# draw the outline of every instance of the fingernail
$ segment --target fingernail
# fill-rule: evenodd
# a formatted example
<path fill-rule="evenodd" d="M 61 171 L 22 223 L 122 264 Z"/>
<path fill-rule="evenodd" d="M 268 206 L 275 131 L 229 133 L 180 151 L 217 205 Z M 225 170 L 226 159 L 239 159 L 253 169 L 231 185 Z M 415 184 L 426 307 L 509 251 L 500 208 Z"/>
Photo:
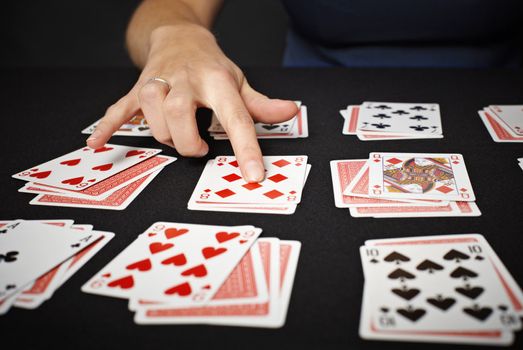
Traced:
<path fill-rule="evenodd" d="M 248 161 L 245 165 L 246 179 L 247 182 L 259 182 L 263 180 L 264 176 L 264 169 L 260 162 L 256 162 L 258 161 L 250 160 L 252 161 Z"/>
<path fill-rule="evenodd" d="M 95 130 L 92 135 L 88 138 L 87 137 L 87 141 L 90 141 L 95 140 L 101 136 L 101 131 L 97 130 Z"/>

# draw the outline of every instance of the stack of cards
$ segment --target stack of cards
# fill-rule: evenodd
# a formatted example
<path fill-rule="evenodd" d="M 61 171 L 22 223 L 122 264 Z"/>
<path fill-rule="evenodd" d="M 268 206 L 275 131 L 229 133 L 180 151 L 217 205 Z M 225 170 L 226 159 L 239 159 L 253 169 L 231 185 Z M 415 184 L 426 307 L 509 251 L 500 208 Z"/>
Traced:
<path fill-rule="evenodd" d="M 152 137 L 152 134 L 145 118 L 143 115 L 140 114 L 133 117 L 127 122 L 120 127 L 117 131 L 113 133 L 113 136 L 133 136 Z M 99 120 L 94 123 L 88 127 L 82 130 L 82 134 L 92 134 L 101 120 Z"/>
<path fill-rule="evenodd" d="M 258 238 L 262 230 L 253 226 L 218 226 L 156 222 L 82 287 L 84 292 L 129 300 L 129 309 L 135 313 L 134 321 L 139 324 L 206 324 L 263 327 L 281 327 L 285 321 L 301 245 L 296 241 L 281 241 L 276 238 Z"/>
<path fill-rule="evenodd" d="M 307 156 L 301 155 L 297 156 L 264 156 L 265 178 L 261 183 L 248 183 L 242 177 L 236 158 L 232 156 L 220 156 L 208 161 L 192 195 L 188 203 L 188 209 L 194 210 L 258 213 L 281 214 L 293 214 L 301 200 L 303 188 L 309 171 L 311 167 L 307 162 Z"/>
<path fill-rule="evenodd" d="M 38 194 L 29 204 L 36 205 L 105 209 L 121 210 L 126 208 L 139 194 L 159 173 L 166 165 L 174 162 L 176 158 L 160 155 L 161 149 L 140 148 L 110 144 L 106 144 L 103 148 L 95 149 L 85 147 L 13 175 L 14 178 L 23 180 L 28 182 L 18 191 Z"/>
<path fill-rule="evenodd" d="M 27 309 L 35 309 L 52 296 L 54 292 L 61 286 L 115 236 L 110 232 L 94 231 L 92 225 L 74 225 L 72 220 L 43 220 L 31 221 L 17 220 L 15 221 L 0 221 L 0 315 L 7 313 L 12 306 Z"/>
<path fill-rule="evenodd" d="M 440 111 L 439 105 L 434 103 L 399 103 L 377 102 L 364 102 L 360 105 L 350 105 L 344 110 L 339 110 L 344 119 L 342 133 L 346 135 L 356 135 L 361 141 L 386 140 L 417 139 L 426 139 L 443 138 Z"/>
<path fill-rule="evenodd" d="M 300 109 L 297 115 L 291 119 L 287 121 L 275 124 L 266 124 L 258 122 L 254 124 L 258 139 L 304 138 L 308 138 L 308 130 L 307 107 L 297 100 L 296 103 Z M 208 130 L 211 136 L 216 140 L 227 140 L 228 138 L 227 134 L 214 113 L 213 113 L 210 126 L 209 126 Z"/>
<path fill-rule="evenodd" d="M 336 206 L 340 208 L 349 208 L 351 216 L 358 217 L 391 218 L 396 217 L 431 217 L 454 216 L 480 216 L 481 212 L 474 202 L 475 198 L 462 156 L 458 154 L 378 153 L 371 153 L 369 159 L 344 160 L 331 160 L 331 167 L 334 196 Z"/>
<path fill-rule="evenodd" d="M 510 345 L 514 338 L 514 331 L 521 329 L 521 317 L 523 313 L 523 292 L 482 234 L 460 234 L 454 235 L 369 240 L 359 249 L 365 278 L 359 332 L 363 339 L 430 342 L 460 343 L 482 345 Z"/>
<path fill-rule="evenodd" d="M 523 142 L 523 105 L 491 105 L 478 112 L 489 133 L 495 142 Z"/>

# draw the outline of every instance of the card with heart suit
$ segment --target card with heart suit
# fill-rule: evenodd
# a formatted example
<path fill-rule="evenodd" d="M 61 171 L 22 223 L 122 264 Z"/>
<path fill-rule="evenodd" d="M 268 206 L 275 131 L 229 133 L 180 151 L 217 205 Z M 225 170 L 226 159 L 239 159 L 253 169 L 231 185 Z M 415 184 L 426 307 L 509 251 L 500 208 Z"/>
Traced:
<path fill-rule="evenodd" d="M 491 105 L 487 107 L 494 115 L 494 117 L 508 130 L 515 136 L 523 136 L 523 105 Z"/>
<path fill-rule="evenodd" d="M 243 180 L 236 158 L 232 156 L 218 156 L 202 176 L 191 197 L 190 202 L 202 204 L 232 203 L 237 204 L 295 204 L 300 202 L 307 166 L 307 156 L 299 155 L 297 156 L 264 156 L 263 160 L 266 171 L 266 178 L 261 183 L 249 183 Z"/>
<path fill-rule="evenodd" d="M 128 121 L 120 127 L 117 131 L 113 133 L 113 136 L 134 136 L 151 137 L 153 136 L 151 132 L 147 122 L 144 116 L 140 114 L 134 116 Z M 99 120 L 82 130 L 82 134 L 92 134 L 101 120 Z"/>
<path fill-rule="evenodd" d="M 266 279 L 264 275 L 264 262 L 258 240 L 243 257 L 212 298 L 205 306 L 196 308 L 176 307 L 171 308 L 169 304 L 157 302 L 149 300 L 142 300 L 135 298 L 129 299 L 129 310 L 134 311 L 141 308 L 160 308 L 164 309 L 169 308 L 179 310 L 191 310 L 195 311 L 204 308 L 211 308 L 228 305 L 251 304 L 259 304 L 268 302 L 269 298 Z M 196 311 L 194 315 L 199 314 Z"/>
<path fill-rule="evenodd" d="M 194 201 L 188 201 L 188 209 L 193 210 L 219 211 L 224 212 L 238 212 L 251 213 L 274 214 L 283 214 L 287 215 L 292 214 L 296 211 L 297 204 L 260 204 L 256 203 L 252 204 L 241 204 L 229 203 L 225 204 L 219 203 L 203 203 L 198 200 Z M 208 160 L 196 187 L 197 188 L 201 187 L 203 182 L 206 177 L 205 175 L 208 171 L 210 167 L 214 164 L 215 160 Z M 311 164 L 306 164 L 306 172 L 304 182 L 302 187 L 304 187 L 311 168 Z"/>
<path fill-rule="evenodd" d="M 178 158 L 160 155 L 157 155 L 141 162 L 131 167 L 124 170 L 119 173 L 83 190 L 72 191 L 60 189 L 51 186 L 47 186 L 39 183 L 28 182 L 18 191 L 26 193 L 47 194 L 63 195 L 69 197 L 101 201 L 106 199 L 116 191 L 130 184 L 147 175 L 155 172 L 174 162 Z"/>
<path fill-rule="evenodd" d="M 284 325 L 286 316 L 300 249 L 300 243 L 296 241 L 279 241 L 273 238 L 258 239 L 258 243 L 264 264 L 265 273 L 270 293 L 270 300 L 266 303 L 260 304 L 235 305 L 213 308 L 209 307 L 185 309 L 167 309 L 155 308 L 138 310 L 135 316 L 135 321 L 140 324 L 172 324 L 195 323 L 221 325 L 276 328 Z"/>
<path fill-rule="evenodd" d="M 141 235 L 136 240 L 81 288 L 84 292 L 121 298 L 136 298 L 168 303 L 175 306 L 188 305 L 205 305 L 212 297 L 260 234 L 262 230 L 251 226 L 243 226 L 229 227 L 159 222 L 154 224 Z"/>
<path fill-rule="evenodd" d="M 52 160 L 30 168 L 12 176 L 27 181 L 36 181 L 44 185 L 53 186 L 63 189 L 72 190 L 84 189 L 94 185 L 161 152 L 160 149 L 139 148 L 119 145 L 108 144 L 103 147 L 96 149 L 85 147 Z"/>
<path fill-rule="evenodd" d="M 407 199 L 397 200 L 392 200 L 372 198 L 368 195 L 368 159 L 357 160 L 337 160 L 331 161 L 331 170 L 335 200 L 336 206 L 340 208 L 361 207 L 383 207 L 424 205 L 424 206 L 447 205 L 449 201 Z"/>
<path fill-rule="evenodd" d="M 504 143 L 509 142 L 513 142 L 517 143 L 519 142 L 523 142 L 523 136 L 514 136 L 510 131 L 503 127 L 502 123 L 498 121 L 495 117 L 493 112 L 488 109 L 483 110 L 478 112 L 479 115 L 486 127 L 489 133 L 495 142 L 500 142 Z"/>
<path fill-rule="evenodd" d="M 40 194 L 30 201 L 31 205 L 57 206 L 62 207 L 72 207 L 97 209 L 120 210 L 124 210 L 143 190 L 160 173 L 161 169 L 160 169 L 146 175 L 113 192 L 107 198 L 100 200 L 87 199 L 71 197 L 64 195 Z"/>
<path fill-rule="evenodd" d="M 442 244 L 361 247 L 360 251 L 368 296 L 373 302 L 372 309 L 363 311 L 371 313 L 376 328 L 381 330 L 440 331 L 516 330 L 521 328 L 521 323 L 515 311 L 511 306 L 510 297 L 505 291 L 492 263 L 483 252 L 484 248 L 477 244 L 472 246 L 467 243 L 440 243 Z"/>
<path fill-rule="evenodd" d="M 33 281 L 83 249 L 101 237 L 101 233 L 87 232 L 30 221 L 17 220 L 4 226 L 0 232 L 0 238 L 4 263 L 0 265 L 0 299 L 8 296 L 18 291 L 29 283 Z"/>
<path fill-rule="evenodd" d="M 369 196 L 378 198 L 395 199 L 433 199 L 459 201 L 474 201 L 475 197 L 462 154 L 406 153 L 384 153 L 374 152 L 369 155 Z"/>
<path fill-rule="evenodd" d="M 395 140 L 410 139 L 426 139 L 443 138 L 443 134 L 432 134 L 428 135 L 422 134 L 403 134 L 387 132 L 367 131 L 358 130 L 357 128 L 360 110 L 360 105 L 349 105 L 346 110 L 340 110 L 340 113 L 344 119 L 344 122 L 342 132 L 345 135 L 357 135 L 358 138 L 363 141 Z"/>
<path fill-rule="evenodd" d="M 357 130 L 375 132 L 383 132 L 410 135 L 442 135 L 442 130 L 439 104 L 427 104 L 375 102 L 364 102 L 360 108 L 357 126 Z"/>

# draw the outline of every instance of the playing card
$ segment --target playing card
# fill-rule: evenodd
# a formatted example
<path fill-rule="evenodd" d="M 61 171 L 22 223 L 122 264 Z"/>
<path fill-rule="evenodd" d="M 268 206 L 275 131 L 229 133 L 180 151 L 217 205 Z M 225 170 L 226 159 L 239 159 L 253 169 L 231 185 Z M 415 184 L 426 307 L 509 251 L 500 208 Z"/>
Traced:
<path fill-rule="evenodd" d="M 523 142 L 523 137 L 518 137 L 512 136 L 512 134 L 507 131 L 497 120 L 497 119 L 493 117 L 492 113 L 482 110 L 484 111 L 478 111 L 478 113 L 483 122 L 492 138 L 496 142 Z"/>
<path fill-rule="evenodd" d="M 122 210 L 126 208 L 160 172 L 162 170 L 160 169 L 154 172 L 141 177 L 125 186 L 115 191 L 105 199 L 99 200 L 76 198 L 63 195 L 41 194 L 37 196 L 29 202 L 32 205 L 58 206 L 63 207 L 71 207 L 99 209 Z"/>
<path fill-rule="evenodd" d="M 278 128 L 273 127 L 280 124 L 265 124 L 255 123 L 255 128 L 257 131 L 257 139 L 298 138 L 304 138 L 308 137 L 308 123 L 307 106 L 302 105 L 297 115 L 289 121 L 280 123 L 284 128 L 276 127 Z M 223 128 L 218 122 L 216 117 L 214 117 L 209 128 L 210 134 L 215 140 L 228 140 L 228 137 Z M 266 129 L 272 129 L 277 130 L 274 132 L 270 132 L 267 130 L 258 133 L 258 129 L 263 129 L 264 124 Z M 283 132 L 275 132 L 279 130 Z"/>
<path fill-rule="evenodd" d="M 490 105 L 489 108 L 497 118 L 498 122 L 499 121 L 515 135 L 513 136 L 523 136 L 523 105 Z"/>
<path fill-rule="evenodd" d="M 84 292 L 123 298 L 131 297 L 169 303 L 176 306 L 203 305 L 209 301 L 262 231 L 251 226 L 242 226 L 230 227 L 158 222 L 154 224 L 81 288 Z"/>
<path fill-rule="evenodd" d="M 356 135 L 360 140 L 365 141 L 391 140 L 404 139 L 424 139 L 443 138 L 443 134 L 407 134 L 393 133 L 386 131 L 381 132 L 377 131 L 366 131 L 357 130 L 358 118 L 359 118 L 360 106 L 348 106 L 346 110 L 341 110 L 340 112 L 344 118 L 344 124 L 342 133 L 346 135 Z"/>
<path fill-rule="evenodd" d="M 203 315 L 208 309 L 212 314 L 216 314 L 215 307 L 229 305 L 233 305 L 237 306 L 241 304 L 268 303 L 269 297 L 267 283 L 264 273 L 265 262 L 262 256 L 261 248 L 258 240 L 243 257 L 224 282 L 213 297 L 205 306 L 193 308 L 179 307 L 181 308 L 171 307 L 169 304 L 156 302 L 149 300 L 141 300 L 134 298 L 129 299 L 129 310 L 136 311 L 141 308 L 157 308 L 175 310 L 180 310 L 178 314 L 195 315 Z"/>
<path fill-rule="evenodd" d="M 274 238 L 264 238 L 257 241 L 253 246 L 260 254 L 260 265 L 262 269 L 263 285 L 266 293 L 271 296 L 263 301 L 244 302 L 249 300 L 236 292 L 243 285 L 238 283 L 230 284 L 234 271 L 210 302 L 206 306 L 190 308 L 177 308 L 157 306 L 146 307 L 138 309 L 135 318 L 135 322 L 141 324 L 178 324 L 191 323 L 231 325 L 249 325 L 256 321 L 266 323 L 273 322 L 279 311 L 278 297 L 279 293 L 279 240 Z M 253 273 L 248 273 L 244 276 L 248 278 Z M 240 321 L 245 320 L 246 324 Z M 224 300 L 228 303 L 223 304 Z"/>
<path fill-rule="evenodd" d="M 380 153 L 376 152 L 369 155 L 369 196 L 378 198 L 397 199 L 434 199 L 460 201 L 474 201 L 475 198 L 462 154 L 434 154 L 412 153 Z"/>
<path fill-rule="evenodd" d="M 360 249 L 368 296 L 374 302 L 371 311 L 376 329 L 413 330 L 427 331 L 436 330 L 441 331 L 460 330 L 464 331 L 518 329 L 522 326 L 520 321 L 510 304 L 509 298 L 503 289 L 491 261 L 486 258 L 480 245 L 464 243 L 388 246 L 365 246 Z"/>
<path fill-rule="evenodd" d="M 357 207 L 352 207 L 349 209 L 352 217 L 363 217 L 386 218 L 398 218 L 431 217 L 469 217 L 480 216 L 481 213 L 475 202 L 461 202 L 450 202 L 446 205 L 426 206 L 417 206 L 419 205 L 409 206 Z"/>
<path fill-rule="evenodd" d="M 153 136 L 148 125 L 146 120 L 144 116 L 140 114 L 133 117 L 127 122 L 120 127 L 117 131 L 113 133 L 113 136 L 140 136 L 151 137 Z M 92 134 L 96 128 L 100 121 L 99 120 L 82 130 L 82 134 Z"/>
<path fill-rule="evenodd" d="M 466 243 L 472 246 L 480 253 L 485 253 L 493 265 L 501 284 L 509 297 L 512 308 L 520 315 L 523 315 L 523 291 L 484 236 L 480 234 L 454 234 L 452 235 L 422 236 L 414 237 L 391 238 L 383 239 L 373 239 L 364 241 L 366 246 L 386 246 L 423 245 L 435 244 L 458 243 Z"/>
<path fill-rule="evenodd" d="M 69 197 L 101 201 L 106 199 L 116 191 L 142 178 L 147 175 L 162 169 L 169 164 L 175 161 L 176 157 L 171 157 L 158 155 L 145 160 L 110 177 L 94 185 L 82 190 L 72 191 L 60 189 L 38 183 L 28 182 L 18 192 L 42 194 L 53 194 Z"/>
<path fill-rule="evenodd" d="M 442 132 L 439 104 L 390 103 L 384 102 L 364 102 L 360 108 L 357 126 L 357 130 L 366 131 L 375 131 L 409 135 L 413 134 L 420 135 L 437 135 L 442 134 Z"/>
<path fill-rule="evenodd" d="M 18 220 L 3 227 L 0 232 L 1 252 L 3 262 L 0 266 L 0 298 L 10 295 L 52 269 L 65 260 L 83 249 L 101 236 L 95 232 L 87 232 L 28 221 Z"/>
<path fill-rule="evenodd" d="M 514 337 L 512 331 L 491 330 L 467 331 L 458 330 L 440 331 L 418 331 L 420 330 L 409 331 L 388 329 L 384 330 L 378 329 L 375 324 L 381 320 L 376 321 L 373 319 L 370 311 L 375 305 L 368 290 L 368 287 L 365 283 L 363 294 L 359 330 L 359 334 L 363 339 L 372 340 L 391 340 L 417 342 L 461 343 L 466 344 L 489 345 L 509 345 L 513 343 Z"/>
<path fill-rule="evenodd" d="M 43 184 L 70 190 L 75 190 L 87 188 L 151 157 L 162 151 L 158 149 L 139 148 L 119 145 L 108 144 L 103 147 L 96 149 L 85 147 L 52 160 L 33 167 L 12 176 L 27 181 L 36 181 Z"/>
<path fill-rule="evenodd" d="M 201 204 L 197 202 L 188 201 L 188 209 L 193 210 L 219 211 L 224 212 L 239 212 L 250 213 L 273 214 L 284 214 L 289 215 L 295 212 L 297 204 L 231 204 L 211 203 Z M 303 187 L 304 187 L 312 166 L 308 163 L 306 166 L 306 172 Z M 196 187 L 200 186 L 205 172 L 205 168 Z M 206 168 L 211 166 L 214 162 L 214 160 L 209 160 L 206 165 Z"/>
<path fill-rule="evenodd" d="M 266 173 L 265 179 L 259 183 L 249 183 L 243 180 L 236 159 L 232 156 L 218 156 L 212 164 L 204 170 L 202 177 L 192 195 L 190 202 L 201 204 L 231 203 L 240 204 L 294 204 L 300 202 L 307 164 L 307 156 L 263 156 Z"/>
<path fill-rule="evenodd" d="M 300 249 L 300 243 L 295 241 L 280 241 L 279 245 L 274 243 L 275 239 L 259 239 L 260 249 L 264 258 L 264 264 L 270 291 L 270 299 L 269 303 L 259 304 L 235 305 L 214 308 L 206 307 L 181 310 L 177 309 L 160 309 L 156 308 L 139 310 L 135 316 L 135 322 L 142 324 L 201 323 L 219 325 L 258 327 L 267 327 L 274 328 L 283 326 L 286 316 Z"/>
<path fill-rule="evenodd" d="M 368 195 L 368 161 L 364 159 L 362 160 L 337 160 L 331 161 L 331 170 L 336 207 L 342 208 L 359 207 L 382 207 L 424 205 L 428 206 L 441 205 L 447 205 L 448 201 L 426 200 L 414 200 L 410 199 L 400 200 L 391 200 L 372 198 Z"/>

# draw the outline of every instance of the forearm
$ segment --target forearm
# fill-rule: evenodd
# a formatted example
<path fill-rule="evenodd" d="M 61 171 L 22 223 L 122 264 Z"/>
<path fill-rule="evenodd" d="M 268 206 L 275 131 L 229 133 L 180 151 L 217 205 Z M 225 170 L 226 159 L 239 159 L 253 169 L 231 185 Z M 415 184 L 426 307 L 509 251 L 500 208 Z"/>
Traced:
<path fill-rule="evenodd" d="M 189 31 L 200 32 L 207 31 L 211 27 L 215 17 L 221 7 L 223 0 L 145 0 L 139 6 L 132 17 L 128 26 L 126 40 L 129 53 L 131 58 L 136 65 L 140 67 L 144 66 L 147 60 L 152 44 L 152 39 L 156 33 L 168 30 L 171 31 Z"/>

